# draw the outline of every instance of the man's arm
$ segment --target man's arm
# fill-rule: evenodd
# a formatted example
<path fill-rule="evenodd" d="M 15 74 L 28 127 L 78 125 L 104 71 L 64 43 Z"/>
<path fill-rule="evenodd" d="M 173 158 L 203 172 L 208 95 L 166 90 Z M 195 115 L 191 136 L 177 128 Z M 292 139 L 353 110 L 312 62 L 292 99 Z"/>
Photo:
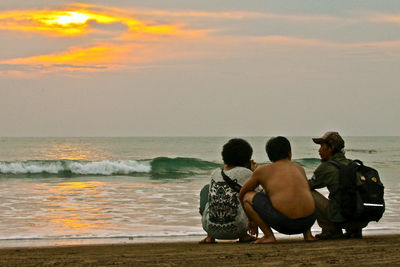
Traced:
<path fill-rule="evenodd" d="M 258 187 L 259 183 L 258 177 L 260 170 L 261 169 L 256 169 L 253 173 L 253 174 L 243 185 L 241 190 L 239 194 L 239 199 L 244 210 L 249 220 L 248 223 L 248 230 L 250 234 L 250 235 L 254 235 L 258 238 L 258 226 L 256 222 L 252 220 L 248 210 L 245 208 L 244 201 L 244 197 L 248 192 L 252 192 Z"/>
<path fill-rule="evenodd" d="M 259 173 L 260 172 L 259 169 L 256 169 L 253 173 L 251 177 L 243 184 L 241 190 L 239 194 L 239 199 L 243 206 L 243 198 L 246 193 L 252 191 L 254 191 L 259 185 L 260 184 L 258 179 Z"/>
<path fill-rule="evenodd" d="M 303 167 L 296 163 L 297 166 L 307 182 L 308 182 L 308 181 L 305 170 Z"/>
<path fill-rule="evenodd" d="M 325 187 L 334 182 L 335 172 L 337 171 L 335 167 L 328 163 L 324 162 L 324 163 L 320 164 L 314 172 L 314 174 L 310 180 L 308 180 L 309 185 L 311 190 L 312 189 L 317 189 Z"/>

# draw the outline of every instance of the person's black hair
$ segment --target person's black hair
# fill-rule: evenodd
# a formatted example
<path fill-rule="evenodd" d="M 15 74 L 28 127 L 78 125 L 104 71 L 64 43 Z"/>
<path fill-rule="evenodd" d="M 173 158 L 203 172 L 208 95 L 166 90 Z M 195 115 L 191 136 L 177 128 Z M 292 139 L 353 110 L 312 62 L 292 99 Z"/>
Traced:
<path fill-rule="evenodd" d="M 266 151 L 269 158 L 272 162 L 278 161 L 279 160 L 288 158 L 291 151 L 291 146 L 289 141 L 287 138 L 281 136 L 270 138 L 266 145 Z"/>
<path fill-rule="evenodd" d="M 242 139 L 238 138 L 236 138 L 229 140 L 223 147 L 223 149 L 221 153 L 224 163 L 229 166 L 238 166 L 247 167 L 250 161 L 253 152 L 252 148 L 248 142 Z"/>
<path fill-rule="evenodd" d="M 339 148 L 335 146 L 334 145 L 329 143 L 330 142 L 326 142 L 327 146 L 333 148 L 332 153 L 332 155 L 340 152 L 344 153 L 343 151 L 343 147 Z"/>

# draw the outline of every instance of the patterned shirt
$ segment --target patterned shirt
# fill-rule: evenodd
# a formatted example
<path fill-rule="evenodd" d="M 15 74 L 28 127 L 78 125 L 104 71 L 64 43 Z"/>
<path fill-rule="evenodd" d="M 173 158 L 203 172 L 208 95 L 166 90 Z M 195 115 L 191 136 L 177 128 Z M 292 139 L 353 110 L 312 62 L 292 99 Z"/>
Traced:
<path fill-rule="evenodd" d="M 238 198 L 238 193 L 233 191 L 223 179 L 221 173 L 221 169 L 216 169 L 211 175 L 208 199 L 202 218 L 203 227 L 205 231 L 215 238 L 220 239 L 236 239 L 238 238 L 247 232 L 248 219 L 242 207 Z M 243 167 L 236 167 L 230 170 L 224 170 L 224 173 L 229 176 L 232 180 L 236 180 L 242 186 L 252 174 L 252 171 Z"/>

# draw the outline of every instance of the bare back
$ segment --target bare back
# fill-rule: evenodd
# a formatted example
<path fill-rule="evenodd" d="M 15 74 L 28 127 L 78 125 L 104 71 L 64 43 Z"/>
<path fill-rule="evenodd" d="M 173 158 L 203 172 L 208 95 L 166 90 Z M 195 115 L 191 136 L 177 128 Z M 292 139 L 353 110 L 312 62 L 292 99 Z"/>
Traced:
<path fill-rule="evenodd" d="M 298 164 L 293 162 L 288 159 L 284 159 L 270 164 L 259 167 L 253 174 L 253 178 L 257 180 L 267 193 L 275 209 L 276 209 L 288 217 L 293 219 L 307 216 L 313 213 L 315 208 L 314 205 L 314 201 L 310 191 L 304 169 Z"/>

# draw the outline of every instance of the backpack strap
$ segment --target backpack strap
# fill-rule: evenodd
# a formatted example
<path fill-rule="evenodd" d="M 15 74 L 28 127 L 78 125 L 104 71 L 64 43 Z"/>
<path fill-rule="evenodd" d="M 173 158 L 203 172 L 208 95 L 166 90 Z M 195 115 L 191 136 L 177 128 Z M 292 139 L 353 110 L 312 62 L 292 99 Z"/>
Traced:
<path fill-rule="evenodd" d="M 359 164 L 360 166 L 364 166 L 363 162 L 360 160 L 356 159 L 351 162 L 355 162 Z"/>
<path fill-rule="evenodd" d="M 331 160 L 327 161 L 327 162 L 333 165 L 339 169 L 343 166 L 347 166 L 345 165 L 332 160 Z M 361 166 L 364 166 L 362 161 L 357 159 L 353 160 L 352 160 L 348 163 L 349 165 L 353 163 L 356 163 Z"/>
<path fill-rule="evenodd" d="M 242 186 L 239 184 L 238 184 L 236 180 L 232 180 L 229 176 L 224 173 L 223 169 L 221 169 L 221 174 L 224 180 L 232 190 L 238 193 L 240 192 Z"/>

